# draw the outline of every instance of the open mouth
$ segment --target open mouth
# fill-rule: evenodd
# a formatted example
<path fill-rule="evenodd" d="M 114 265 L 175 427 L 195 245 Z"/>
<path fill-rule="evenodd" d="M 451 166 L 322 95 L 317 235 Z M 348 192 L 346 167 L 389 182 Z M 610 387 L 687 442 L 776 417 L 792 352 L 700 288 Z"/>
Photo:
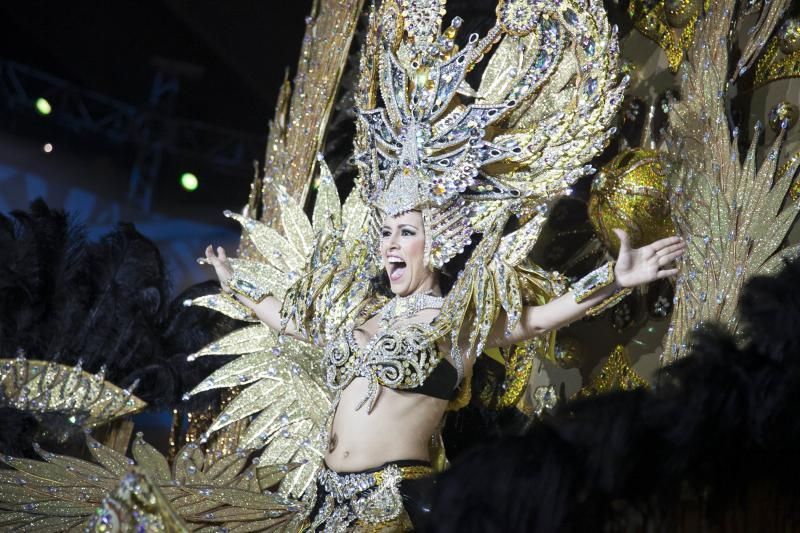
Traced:
<path fill-rule="evenodd" d="M 390 281 L 397 281 L 402 277 L 406 270 L 406 263 L 400 259 L 393 257 L 388 258 L 387 271 Z"/>

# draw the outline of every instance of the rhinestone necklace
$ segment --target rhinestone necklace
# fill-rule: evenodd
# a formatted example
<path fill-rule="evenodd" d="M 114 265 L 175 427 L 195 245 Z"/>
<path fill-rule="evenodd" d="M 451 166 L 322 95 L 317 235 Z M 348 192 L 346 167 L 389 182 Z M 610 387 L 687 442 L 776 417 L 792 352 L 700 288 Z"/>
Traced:
<path fill-rule="evenodd" d="M 404 297 L 396 296 L 385 305 L 382 311 L 380 322 L 382 328 L 389 326 L 391 322 L 411 317 L 423 310 L 432 308 L 437 309 L 441 308 L 444 298 L 440 296 L 435 296 L 429 293 L 424 294 L 414 294 Z"/>

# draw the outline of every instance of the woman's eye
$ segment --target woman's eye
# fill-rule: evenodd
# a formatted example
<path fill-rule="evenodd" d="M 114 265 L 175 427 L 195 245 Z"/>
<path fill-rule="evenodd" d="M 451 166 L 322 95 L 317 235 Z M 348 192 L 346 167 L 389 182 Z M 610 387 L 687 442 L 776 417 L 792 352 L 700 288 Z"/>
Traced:
<path fill-rule="evenodd" d="M 390 232 L 386 231 L 383 231 L 381 234 L 381 235 L 383 238 L 388 237 L 390 236 Z"/>
<path fill-rule="evenodd" d="M 403 230 L 401 234 L 401 235 L 406 236 L 412 236 L 416 234 L 413 231 L 409 230 Z"/>

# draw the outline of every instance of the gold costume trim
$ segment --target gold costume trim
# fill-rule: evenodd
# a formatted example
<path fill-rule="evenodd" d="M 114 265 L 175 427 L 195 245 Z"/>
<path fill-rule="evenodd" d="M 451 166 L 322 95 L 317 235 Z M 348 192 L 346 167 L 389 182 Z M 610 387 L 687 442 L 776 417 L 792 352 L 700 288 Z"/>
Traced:
<path fill-rule="evenodd" d="M 403 500 L 399 487 L 401 481 L 419 479 L 433 475 L 433 467 L 426 465 L 399 466 L 395 464 L 389 464 L 372 472 L 339 473 L 326 468 L 321 471 L 317 479 L 317 490 L 324 490 L 324 497 L 316 515 L 307 520 L 305 531 L 316 531 L 319 527 L 326 533 L 338 533 L 348 531 L 407 531 L 413 528 L 404 507 Z M 318 501 L 318 495 L 312 493 L 310 501 Z"/>
<path fill-rule="evenodd" d="M 616 279 L 614 271 L 615 261 L 610 261 L 587 274 L 572 285 L 572 290 L 574 297 L 576 303 L 581 303 L 591 297 L 598 292 L 614 283 Z"/>

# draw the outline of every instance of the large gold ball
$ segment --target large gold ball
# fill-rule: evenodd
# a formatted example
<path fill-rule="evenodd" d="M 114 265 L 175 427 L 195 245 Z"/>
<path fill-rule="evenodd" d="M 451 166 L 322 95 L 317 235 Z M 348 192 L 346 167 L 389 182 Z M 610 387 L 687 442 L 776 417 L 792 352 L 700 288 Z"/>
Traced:
<path fill-rule="evenodd" d="M 630 237 L 632 246 L 639 247 L 676 233 L 669 214 L 669 202 L 663 166 L 657 152 L 640 148 L 634 148 L 623 151 L 601 169 L 592 184 L 588 206 L 589 219 L 596 233 L 605 246 L 616 256 L 619 251 L 619 239 L 612 230 L 616 228 L 625 230 Z"/>
<path fill-rule="evenodd" d="M 800 19 L 793 18 L 785 21 L 778 32 L 778 43 L 779 47 L 784 54 L 790 54 L 799 50 L 800 50 Z"/>

